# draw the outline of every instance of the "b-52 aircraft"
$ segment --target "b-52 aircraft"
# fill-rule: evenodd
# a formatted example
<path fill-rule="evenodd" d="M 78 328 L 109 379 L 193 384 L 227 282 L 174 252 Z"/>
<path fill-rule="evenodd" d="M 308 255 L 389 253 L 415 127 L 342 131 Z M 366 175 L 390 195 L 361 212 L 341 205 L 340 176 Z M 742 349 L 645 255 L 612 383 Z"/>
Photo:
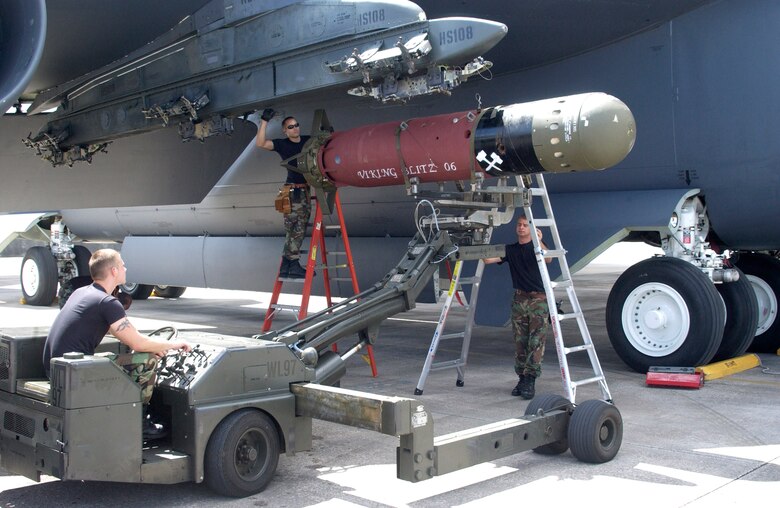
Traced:
<path fill-rule="evenodd" d="M 770 0 L 643 0 L 623 3 L 571 0 L 540 2 L 420 0 L 416 2 L 298 2 L 247 0 L 101 2 L 80 16 L 81 1 L 16 1 L 0 5 L 3 56 L 0 94 L 9 107 L 18 102 L 30 102 L 33 114 L 6 114 L 0 121 L 0 206 L 4 212 L 42 212 L 24 234 L 69 232 L 81 240 L 120 240 L 131 278 L 145 291 L 153 285 L 214 287 L 259 290 L 270 288 L 278 257 L 282 224 L 271 203 L 284 174 L 277 157 L 254 148 L 255 124 L 242 120 L 243 113 L 270 106 L 305 123 L 315 109 L 325 108 L 336 130 L 375 123 L 593 91 L 605 92 L 626 102 L 637 121 L 637 144 L 621 164 L 602 173 L 550 175 L 547 180 L 564 246 L 576 270 L 619 240 L 643 241 L 663 248 L 664 255 L 632 265 L 614 284 L 605 312 L 610 338 L 618 354 L 631 367 L 642 372 L 652 365 L 696 365 L 741 354 L 749 347 L 769 352 L 780 347 L 780 320 L 776 320 L 780 290 L 778 201 L 780 150 L 768 127 L 780 106 L 774 87 L 780 60 L 761 57 L 776 48 L 780 6 Z M 409 201 L 402 188 L 344 188 L 341 193 L 361 281 L 373 281 L 385 273 L 414 231 Z M 48 248 L 27 254 L 22 279 L 27 301 L 52 301 L 59 273 Z M 497 325 L 507 322 L 510 284 L 502 269 L 488 269 L 484 283 L 496 289 L 481 297 L 476 322 Z M 494 243 L 515 241 L 509 227 L 495 232 Z M 38 113 L 57 104 L 57 113 Z"/>

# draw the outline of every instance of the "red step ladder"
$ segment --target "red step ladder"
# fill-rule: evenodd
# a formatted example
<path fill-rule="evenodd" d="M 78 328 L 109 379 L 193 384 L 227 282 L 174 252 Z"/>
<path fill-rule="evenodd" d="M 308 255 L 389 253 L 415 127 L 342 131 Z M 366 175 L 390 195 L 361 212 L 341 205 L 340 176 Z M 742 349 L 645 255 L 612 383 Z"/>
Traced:
<path fill-rule="evenodd" d="M 359 289 L 353 259 L 338 192 L 335 192 L 335 210 L 339 224 L 323 225 L 323 213 L 319 202 L 316 198 L 312 198 L 316 203 L 315 216 L 306 266 L 306 275 L 303 281 L 303 287 L 300 306 L 284 305 L 278 303 L 284 282 L 295 283 L 301 283 L 301 279 L 279 278 L 278 271 L 272 295 L 264 320 L 262 331 L 266 332 L 270 330 L 274 316 L 281 310 L 298 311 L 298 321 L 307 316 L 310 297 L 315 269 L 321 269 L 327 306 L 331 308 L 333 304 L 332 300 L 331 281 L 351 281 L 353 293 L 358 295 Z M 333 251 L 331 255 L 342 255 L 346 257 L 346 263 L 329 265 L 324 229 L 334 229 L 339 231 L 344 247 L 344 251 Z M 367 349 L 368 361 L 374 378 L 378 375 L 372 346 L 368 344 Z M 330 276 L 329 269 L 348 268 L 349 277 L 339 278 Z M 317 253 L 320 254 L 321 264 L 317 265 Z M 336 351 L 335 343 L 332 350 Z"/>

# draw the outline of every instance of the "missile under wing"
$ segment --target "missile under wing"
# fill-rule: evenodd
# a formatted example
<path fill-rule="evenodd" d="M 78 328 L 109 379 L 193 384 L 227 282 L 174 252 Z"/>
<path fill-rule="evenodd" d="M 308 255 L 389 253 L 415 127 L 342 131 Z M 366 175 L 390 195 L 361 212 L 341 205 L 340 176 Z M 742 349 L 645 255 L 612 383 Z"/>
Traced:
<path fill-rule="evenodd" d="M 114 63 L 38 94 L 29 111 L 34 114 L 56 106 L 58 111 L 36 135 L 28 137 L 26 144 L 55 166 L 90 160 L 114 139 L 177 124 L 182 140 L 201 139 L 233 132 L 233 117 L 281 99 L 332 89 L 336 92 L 372 97 L 381 101 L 401 101 L 431 93 L 448 93 L 466 79 L 489 69 L 491 64 L 480 57 L 504 37 L 508 28 L 500 23 L 473 18 L 457 17 L 428 20 L 422 9 L 412 2 L 307 0 L 268 11 L 265 3 L 213 0 L 162 36 Z"/>

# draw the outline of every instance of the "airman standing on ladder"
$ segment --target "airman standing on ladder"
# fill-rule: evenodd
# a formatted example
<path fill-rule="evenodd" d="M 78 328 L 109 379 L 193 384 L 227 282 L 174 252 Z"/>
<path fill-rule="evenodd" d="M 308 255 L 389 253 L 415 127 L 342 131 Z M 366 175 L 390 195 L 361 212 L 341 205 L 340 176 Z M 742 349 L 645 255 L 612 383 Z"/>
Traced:
<path fill-rule="evenodd" d="M 306 271 L 299 263 L 300 249 L 305 236 L 307 224 L 311 214 L 310 191 L 308 184 L 302 174 L 288 169 L 286 182 L 280 191 L 276 206 L 277 210 L 284 214 L 285 239 L 279 277 L 302 278 L 306 277 Z M 268 123 L 275 115 L 275 111 L 271 108 L 263 110 L 256 138 L 256 146 L 263 149 L 278 152 L 283 161 L 289 159 L 299 154 L 310 136 L 301 136 L 299 122 L 292 116 L 285 117 L 282 123 L 282 128 L 285 138 L 269 140 L 265 137 Z M 297 167 L 297 160 L 293 159 L 287 162 L 288 165 Z"/>
<path fill-rule="evenodd" d="M 508 262 L 513 284 L 514 292 L 511 317 L 516 347 L 515 371 L 520 379 L 510 395 L 531 399 L 535 396 L 535 379 L 540 376 L 547 332 L 549 328 L 549 309 L 545 294 L 545 288 L 537 262 L 528 221 L 524 215 L 520 215 L 516 223 L 517 243 L 506 246 L 506 253 L 504 257 L 487 258 L 483 260 L 487 264 Z M 536 233 L 542 248 L 547 249 L 542 240 L 542 232 L 537 228 Z M 551 257 L 544 260 L 549 264 Z"/>

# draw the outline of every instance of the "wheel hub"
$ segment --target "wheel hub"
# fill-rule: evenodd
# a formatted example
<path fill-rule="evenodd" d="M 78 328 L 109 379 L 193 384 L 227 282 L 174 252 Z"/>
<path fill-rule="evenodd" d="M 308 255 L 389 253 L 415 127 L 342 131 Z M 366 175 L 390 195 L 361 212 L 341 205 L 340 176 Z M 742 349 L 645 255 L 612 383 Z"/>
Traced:
<path fill-rule="evenodd" d="M 248 481 L 252 481 L 264 472 L 264 458 L 267 450 L 265 441 L 261 433 L 255 429 L 250 429 L 245 432 L 237 444 L 235 455 L 235 465 L 236 471 L 243 480 Z"/>
<path fill-rule="evenodd" d="M 764 280 L 753 275 L 747 275 L 750 282 L 758 303 L 759 315 L 756 336 L 760 335 L 767 331 L 774 323 L 778 312 L 778 302 L 773 290 Z"/>
<path fill-rule="evenodd" d="M 644 322 L 648 329 L 655 330 L 666 327 L 667 321 L 667 317 L 661 308 L 657 308 L 646 313 L 644 317 Z"/>
<path fill-rule="evenodd" d="M 242 464 L 246 464 L 257 460 L 258 452 L 256 448 L 245 443 L 239 448 L 238 459 Z"/>
<path fill-rule="evenodd" d="M 684 299 L 675 289 L 668 285 L 660 283 L 648 283 L 639 286 L 629 295 L 624 304 L 622 312 L 623 328 L 630 343 L 638 351 L 645 355 L 653 357 L 660 357 L 669 355 L 681 347 L 688 335 L 690 324 L 690 313 Z"/>
<path fill-rule="evenodd" d="M 40 278 L 39 269 L 36 262 L 31 259 L 26 259 L 22 268 L 22 285 L 27 295 L 34 295 L 37 293 L 40 283 Z"/>

